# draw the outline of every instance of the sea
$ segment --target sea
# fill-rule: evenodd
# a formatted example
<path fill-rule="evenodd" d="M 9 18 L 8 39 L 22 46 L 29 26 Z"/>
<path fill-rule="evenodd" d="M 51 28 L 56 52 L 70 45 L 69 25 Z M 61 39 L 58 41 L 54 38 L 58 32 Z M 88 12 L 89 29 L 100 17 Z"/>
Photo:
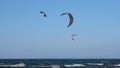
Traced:
<path fill-rule="evenodd" d="M 120 68 L 120 59 L 0 59 L 0 68 Z"/>

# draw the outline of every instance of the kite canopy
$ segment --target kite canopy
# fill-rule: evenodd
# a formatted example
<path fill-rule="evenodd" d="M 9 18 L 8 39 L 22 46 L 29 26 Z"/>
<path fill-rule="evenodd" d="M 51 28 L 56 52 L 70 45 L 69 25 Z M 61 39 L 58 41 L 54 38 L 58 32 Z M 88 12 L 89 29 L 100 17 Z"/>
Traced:
<path fill-rule="evenodd" d="M 73 34 L 72 36 L 72 40 L 75 40 L 75 38 L 77 35 L 78 34 Z"/>
<path fill-rule="evenodd" d="M 41 16 L 47 17 L 46 13 L 42 11 L 39 12 L 43 15 Z"/>
<path fill-rule="evenodd" d="M 66 14 L 68 15 L 70 20 L 69 19 L 69 24 L 66 26 L 69 27 L 73 24 L 73 17 L 71 13 L 63 13 L 60 15 L 62 16 Z"/>

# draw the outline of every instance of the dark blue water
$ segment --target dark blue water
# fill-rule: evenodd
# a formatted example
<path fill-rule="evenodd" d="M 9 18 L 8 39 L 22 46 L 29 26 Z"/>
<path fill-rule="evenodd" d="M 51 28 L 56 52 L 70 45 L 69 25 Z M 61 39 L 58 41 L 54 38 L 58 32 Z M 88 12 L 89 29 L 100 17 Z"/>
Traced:
<path fill-rule="evenodd" d="M 25 67 L 30 67 L 32 65 L 37 65 L 35 66 L 39 65 L 40 66 L 45 65 L 43 66 L 48 65 L 58 65 L 63 66 L 67 64 L 82 64 L 87 65 L 89 63 L 103 63 L 105 65 L 110 65 L 108 66 L 116 64 L 120 64 L 120 59 L 0 59 L 0 65 L 13 65 L 23 63 L 27 66 Z M 120 68 L 120 67 L 116 67 L 119 68 Z"/>

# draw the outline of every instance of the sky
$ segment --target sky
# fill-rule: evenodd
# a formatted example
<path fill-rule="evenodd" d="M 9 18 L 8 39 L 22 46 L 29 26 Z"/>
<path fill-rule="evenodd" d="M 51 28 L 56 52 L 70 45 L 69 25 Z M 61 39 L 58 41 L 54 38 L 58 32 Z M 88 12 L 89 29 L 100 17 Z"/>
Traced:
<path fill-rule="evenodd" d="M 28 58 L 38 59 L 51 58 L 60 58 L 58 59 L 65 58 L 79 59 L 96 58 L 120 58 L 120 0 L 0 0 L 0 59 L 13 58 L 11 59 Z M 74 22 L 71 26 L 67 28 L 66 26 L 67 26 L 69 22 L 69 18 L 67 15 L 61 16 L 60 15 L 65 12 L 68 12 L 72 14 L 74 18 Z M 47 16 L 48 17 L 44 17 L 40 14 L 40 10 L 46 12 Z M 72 41 L 71 37 L 72 34 L 77 34 L 77 38 L 76 36 L 74 41 L 73 39 Z"/>

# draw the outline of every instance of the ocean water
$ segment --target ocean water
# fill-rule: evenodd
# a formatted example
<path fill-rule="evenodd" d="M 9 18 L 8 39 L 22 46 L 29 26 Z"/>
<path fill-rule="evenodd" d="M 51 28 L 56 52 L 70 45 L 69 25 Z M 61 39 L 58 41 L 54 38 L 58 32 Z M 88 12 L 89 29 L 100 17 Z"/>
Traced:
<path fill-rule="evenodd" d="M 120 59 L 0 59 L 0 68 L 120 68 Z"/>

